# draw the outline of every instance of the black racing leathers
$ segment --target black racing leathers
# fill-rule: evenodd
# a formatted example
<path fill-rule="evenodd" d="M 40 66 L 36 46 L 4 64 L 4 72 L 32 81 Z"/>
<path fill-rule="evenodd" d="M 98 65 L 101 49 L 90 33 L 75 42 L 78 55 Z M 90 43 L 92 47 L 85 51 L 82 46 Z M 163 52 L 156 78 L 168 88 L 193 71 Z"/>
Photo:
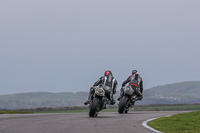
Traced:
<path fill-rule="evenodd" d="M 89 94 L 88 99 L 84 104 L 86 105 L 90 103 L 90 102 L 93 98 L 93 97 L 95 90 L 95 86 L 102 85 L 103 85 L 105 92 L 105 94 L 108 100 L 110 100 L 110 104 L 112 105 L 115 104 L 115 99 L 114 101 L 113 94 L 117 93 L 116 92 L 117 85 L 117 81 L 112 75 L 112 73 L 109 74 L 101 77 L 100 76 L 99 80 L 94 83 L 93 87 L 90 88 L 90 90 Z"/>
<path fill-rule="evenodd" d="M 105 76 L 103 76 L 99 78 L 99 80 L 95 82 L 93 86 L 98 86 L 100 84 L 107 86 L 111 88 L 112 88 L 113 92 L 111 93 L 115 94 L 116 92 L 117 85 L 117 81 L 113 76 L 109 75 Z"/>
<path fill-rule="evenodd" d="M 110 100 L 115 100 L 113 98 L 113 94 L 117 93 L 116 92 L 117 84 L 117 80 L 111 75 L 108 75 L 100 77 L 98 81 L 95 82 L 93 86 L 97 86 L 101 84 L 104 85 L 105 85 L 105 87 L 111 88 L 109 90 L 105 89 L 105 93 L 106 97 Z"/>
<path fill-rule="evenodd" d="M 128 80 L 125 80 L 122 84 L 122 89 L 128 82 L 129 84 L 134 91 L 135 91 L 136 95 L 137 95 L 136 100 L 140 100 L 144 97 L 142 96 L 143 88 L 143 81 L 139 74 L 134 74 L 130 76 L 126 79 Z M 124 90 L 120 90 L 121 92 Z"/>

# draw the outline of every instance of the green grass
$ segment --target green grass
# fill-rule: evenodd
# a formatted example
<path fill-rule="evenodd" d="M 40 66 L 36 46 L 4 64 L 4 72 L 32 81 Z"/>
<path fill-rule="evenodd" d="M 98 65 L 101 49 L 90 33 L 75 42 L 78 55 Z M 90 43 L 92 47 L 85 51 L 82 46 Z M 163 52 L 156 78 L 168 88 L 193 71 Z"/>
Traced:
<path fill-rule="evenodd" d="M 170 133 L 200 133 L 200 111 L 194 111 L 194 112 L 178 114 L 169 117 L 165 117 L 159 118 L 150 122 L 149 125 L 150 126 L 154 128 L 163 132 Z"/>
<path fill-rule="evenodd" d="M 141 111 L 181 111 L 196 110 L 200 110 L 200 106 L 199 104 L 197 105 L 169 105 L 165 106 L 167 105 L 161 106 L 136 106 L 135 108 L 136 112 L 137 110 L 139 111 L 143 110 Z"/>

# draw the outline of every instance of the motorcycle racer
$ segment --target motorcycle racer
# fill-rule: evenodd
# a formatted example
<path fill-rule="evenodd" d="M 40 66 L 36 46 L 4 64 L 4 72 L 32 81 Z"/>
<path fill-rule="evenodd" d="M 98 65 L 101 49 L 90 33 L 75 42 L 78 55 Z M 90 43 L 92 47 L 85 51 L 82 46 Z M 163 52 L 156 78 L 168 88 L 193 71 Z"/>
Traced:
<path fill-rule="evenodd" d="M 128 80 L 125 80 L 122 84 L 122 88 L 120 90 L 120 95 L 118 99 L 118 101 L 121 99 L 123 92 L 124 87 L 128 82 L 129 84 L 134 91 L 135 91 L 136 95 L 137 95 L 135 99 L 131 100 L 132 104 L 133 103 L 138 100 L 142 100 L 143 96 L 142 94 L 143 90 L 143 83 L 142 76 L 141 78 L 137 70 L 133 70 L 132 73 L 133 74 L 126 79 Z"/>
<path fill-rule="evenodd" d="M 99 84 L 104 85 L 105 89 L 103 90 L 105 90 L 105 94 L 108 99 L 109 100 L 111 105 L 115 104 L 115 100 L 114 100 L 113 96 L 116 92 L 117 85 L 117 81 L 113 76 L 112 72 L 110 70 L 106 70 L 108 71 L 105 71 L 104 76 L 100 77 L 99 80 L 94 83 L 93 87 L 90 88 L 89 97 L 88 95 L 88 100 L 85 102 L 83 103 L 86 105 L 90 103 L 93 98 L 94 91 L 94 87 L 99 85 L 101 85 Z"/>

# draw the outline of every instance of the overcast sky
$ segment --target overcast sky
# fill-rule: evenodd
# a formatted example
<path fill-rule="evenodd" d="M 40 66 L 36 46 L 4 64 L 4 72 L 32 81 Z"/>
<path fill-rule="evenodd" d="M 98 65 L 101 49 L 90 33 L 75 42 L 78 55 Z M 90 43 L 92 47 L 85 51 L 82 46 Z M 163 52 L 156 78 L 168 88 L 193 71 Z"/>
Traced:
<path fill-rule="evenodd" d="M 98 78 L 104 74 L 104 71 L 108 69 L 112 71 L 114 76 L 118 82 L 118 86 L 117 90 L 119 90 L 123 81 L 130 75 L 133 69 L 137 69 L 143 78 L 144 82 L 144 88 L 148 89 L 154 86 L 186 81 L 200 81 L 200 4 L 200 0 L 128 0 L 124 1 L 120 0 L 103 0 L 99 1 L 87 0 L 0 0 L 0 95 L 27 92 L 66 92 L 89 91 L 89 89 Z"/>

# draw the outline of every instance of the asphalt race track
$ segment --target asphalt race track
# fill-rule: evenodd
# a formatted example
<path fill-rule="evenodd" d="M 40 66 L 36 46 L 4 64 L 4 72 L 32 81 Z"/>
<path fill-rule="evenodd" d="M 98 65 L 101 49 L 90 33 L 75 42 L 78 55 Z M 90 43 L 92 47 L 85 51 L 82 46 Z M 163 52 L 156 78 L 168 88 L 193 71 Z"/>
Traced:
<path fill-rule="evenodd" d="M 116 112 L 100 112 L 97 118 L 90 118 L 87 113 L 63 113 L 57 114 L 59 113 L 53 114 L 0 114 L 0 133 L 154 133 L 154 132 L 144 127 L 142 124 L 145 121 L 152 118 L 165 116 L 185 112 L 183 111 L 148 111 L 134 112 L 134 111 L 127 114 L 120 114 Z"/>

